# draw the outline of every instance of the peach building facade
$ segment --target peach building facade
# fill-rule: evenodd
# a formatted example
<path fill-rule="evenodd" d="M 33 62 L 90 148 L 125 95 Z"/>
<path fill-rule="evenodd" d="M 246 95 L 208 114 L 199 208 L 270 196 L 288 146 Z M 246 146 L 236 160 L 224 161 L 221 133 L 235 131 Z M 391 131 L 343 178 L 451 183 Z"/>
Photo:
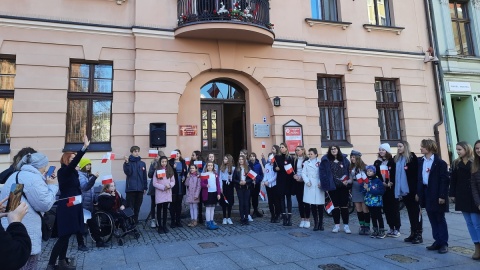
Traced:
<path fill-rule="evenodd" d="M 1 167 L 6 168 L 21 147 L 30 146 L 47 154 L 54 164 L 60 158 L 62 150 L 76 149 L 79 135 L 84 132 L 94 137 L 93 144 L 98 144 L 88 155 L 103 173 L 111 172 L 115 179 L 123 179 L 122 164 L 132 145 L 140 146 L 142 156 L 146 157 L 150 144 L 150 123 L 166 122 L 166 147 L 160 149 L 167 153 L 178 147 L 186 157 L 194 150 L 237 156 L 237 149 L 246 148 L 259 154 L 268 152 L 272 145 L 284 141 L 285 123 L 301 125 L 301 139 L 306 148 L 315 147 L 324 153 L 329 144 L 339 144 L 346 154 L 353 148 L 365 153 L 365 161 L 372 164 L 380 142 L 389 141 L 394 147 L 399 139 L 409 141 L 417 154 L 421 138 L 434 138 L 434 126 L 439 120 L 435 85 L 431 63 L 424 63 L 424 52 L 429 45 L 424 5 L 413 0 L 395 1 L 297 1 L 237 1 L 242 15 L 235 18 L 235 1 L 226 1 L 225 19 L 218 14 L 222 8 L 220 1 L 155 0 L 71 0 L 27 1 L 3 0 L 0 15 L 0 58 L 3 64 L 4 115 L 9 113 L 8 101 L 14 102 L 10 108 L 11 118 L 3 117 Z M 100 164 L 99 159 L 108 151 L 116 153 L 116 159 L 112 163 Z M 445 152 L 445 131 L 441 124 L 439 138 Z M 213 14 L 210 20 L 199 20 L 202 7 L 204 13 Z M 198 2 L 213 4 L 213 10 L 200 6 Z M 260 19 L 261 5 L 267 10 L 266 17 Z M 197 132 L 183 133 L 188 126 L 195 128 Z M 274 106 L 275 97 L 280 98 L 280 106 Z M 6 86 L 13 81 L 13 90 Z"/>

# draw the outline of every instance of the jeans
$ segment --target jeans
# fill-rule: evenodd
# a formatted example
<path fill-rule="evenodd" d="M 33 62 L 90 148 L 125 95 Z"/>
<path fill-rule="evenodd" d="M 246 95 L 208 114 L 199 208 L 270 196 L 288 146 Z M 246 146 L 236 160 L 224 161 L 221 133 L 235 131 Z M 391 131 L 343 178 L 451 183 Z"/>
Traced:
<path fill-rule="evenodd" d="M 249 207 L 250 193 L 250 189 L 244 188 L 237 188 L 237 194 L 239 202 L 239 207 L 240 217 L 242 220 L 247 218 L 247 215 L 248 217 L 250 211 Z"/>
<path fill-rule="evenodd" d="M 252 208 L 253 206 L 254 211 L 258 211 L 259 200 L 259 196 L 261 185 L 259 184 L 254 184 L 256 185 L 252 185 L 252 188 L 250 192 L 251 202 Z"/>
<path fill-rule="evenodd" d="M 472 239 L 473 243 L 480 243 L 480 214 L 476 213 L 474 213 L 462 212 L 466 222 L 468 230 Z"/>
<path fill-rule="evenodd" d="M 68 250 L 68 245 L 71 234 L 59 237 L 55 243 L 52 249 L 50 257 L 48 264 L 51 265 L 55 265 L 57 261 L 57 259 L 62 260 L 66 259 L 67 248 Z"/>
<path fill-rule="evenodd" d="M 420 216 L 420 207 L 419 203 L 415 200 L 415 194 L 411 193 L 407 194 L 404 198 L 403 196 L 403 201 L 406 207 L 408 214 L 411 228 L 412 232 L 421 232 L 423 227 L 423 218 L 421 214 Z"/>
<path fill-rule="evenodd" d="M 136 191 L 134 192 L 126 192 L 126 200 L 129 206 L 134 209 L 134 214 L 133 219 L 134 217 L 135 222 L 138 222 L 138 218 L 141 205 L 142 205 L 144 192 L 142 191 Z"/>

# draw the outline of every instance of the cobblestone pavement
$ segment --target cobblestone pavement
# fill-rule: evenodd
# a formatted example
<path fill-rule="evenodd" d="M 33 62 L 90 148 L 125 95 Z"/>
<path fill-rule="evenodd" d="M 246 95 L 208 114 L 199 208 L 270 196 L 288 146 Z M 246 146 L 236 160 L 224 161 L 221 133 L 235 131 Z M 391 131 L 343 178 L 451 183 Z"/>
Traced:
<path fill-rule="evenodd" d="M 450 237 L 450 253 L 443 255 L 428 251 L 424 247 L 432 243 L 428 219 L 424 213 L 424 243 L 420 245 L 411 245 L 403 242 L 404 235 L 409 233 L 408 219 L 406 210 L 401 210 L 402 222 L 402 236 L 398 238 L 375 239 L 358 235 L 358 222 L 355 214 L 350 215 L 351 236 L 342 232 L 335 234 L 330 232 L 333 225 L 332 217 L 324 216 L 325 232 L 314 232 L 310 229 L 298 228 L 299 218 L 298 212 L 294 210 L 292 227 L 269 223 L 269 215 L 265 209 L 266 215 L 262 218 L 257 218 L 247 226 L 240 226 L 237 218 L 233 219 L 235 225 L 221 225 L 221 212 L 215 212 L 215 219 L 220 228 L 214 231 L 206 230 L 204 226 L 190 228 L 185 225 L 190 219 L 183 219 L 184 227 L 171 229 L 168 234 L 159 234 L 147 224 L 143 229 L 143 221 L 138 227 L 141 235 L 138 240 L 128 235 L 123 246 L 119 246 L 114 238 L 106 248 L 96 248 L 89 237 L 86 245 L 91 249 L 86 252 L 78 251 L 75 237 L 71 238 L 68 256 L 77 258 L 77 269 L 223 269 L 326 269 L 434 269 L 456 267 L 453 269 L 480 269 L 480 262 L 473 261 L 470 257 L 473 252 L 473 247 L 462 215 L 455 212 L 447 213 Z M 55 238 L 44 243 L 40 266 L 45 269 Z"/>

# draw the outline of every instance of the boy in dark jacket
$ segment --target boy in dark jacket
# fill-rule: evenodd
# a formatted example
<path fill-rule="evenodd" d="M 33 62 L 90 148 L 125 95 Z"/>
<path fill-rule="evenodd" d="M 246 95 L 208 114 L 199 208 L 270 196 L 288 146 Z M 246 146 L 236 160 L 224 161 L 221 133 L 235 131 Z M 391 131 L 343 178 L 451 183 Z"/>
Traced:
<path fill-rule="evenodd" d="M 368 179 L 368 183 L 364 183 L 362 187 L 362 191 L 365 195 L 364 200 L 366 205 L 368 206 L 371 217 L 373 227 L 373 231 L 371 234 L 371 238 L 378 238 L 382 239 L 386 236 L 382 214 L 383 200 L 383 195 L 385 192 L 385 188 L 382 181 L 376 175 L 376 170 L 375 166 L 370 165 L 366 166 L 366 170 Z"/>
<path fill-rule="evenodd" d="M 250 194 L 251 200 L 252 205 L 254 210 L 252 216 L 255 217 L 263 217 L 263 214 L 262 214 L 258 211 L 259 197 L 260 190 L 264 175 L 262 166 L 257 158 L 257 157 L 256 153 L 251 152 L 249 156 L 248 166 L 250 170 L 254 171 L 257 175 L 254 180 L 252 190 Z"/>
<path fill-rule="evenodd" d="M 148 188 L 147 181 L 147 173 L 146 164 L 142 161 L 139 155 L 140 149 L 138 146 L 133 146 L 130 148 L 131 156 L 125 156 L 125 162 L 123 166 L 124 173 L 126 174 L 126 200 L 129 206 L 133 208 L 134 212 L 134 221 L 138 224 L 138 217 L 139 213 L 143 200 L 143 195 L 145 195 Z"/>

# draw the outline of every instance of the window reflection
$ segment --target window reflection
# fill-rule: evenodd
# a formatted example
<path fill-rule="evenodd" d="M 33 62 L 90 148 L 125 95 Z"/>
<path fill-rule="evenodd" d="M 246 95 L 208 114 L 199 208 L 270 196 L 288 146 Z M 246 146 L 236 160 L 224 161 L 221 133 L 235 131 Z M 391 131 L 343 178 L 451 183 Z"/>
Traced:
<path fill-rule="evenodd" d="M 212 81 L 202 86 L 200 93 L 202 99 L 226 99 L 241 100 L 245 100 L 245 98 L 243 90 L 237 86 L 228 82 L 222 81 Z"/>

